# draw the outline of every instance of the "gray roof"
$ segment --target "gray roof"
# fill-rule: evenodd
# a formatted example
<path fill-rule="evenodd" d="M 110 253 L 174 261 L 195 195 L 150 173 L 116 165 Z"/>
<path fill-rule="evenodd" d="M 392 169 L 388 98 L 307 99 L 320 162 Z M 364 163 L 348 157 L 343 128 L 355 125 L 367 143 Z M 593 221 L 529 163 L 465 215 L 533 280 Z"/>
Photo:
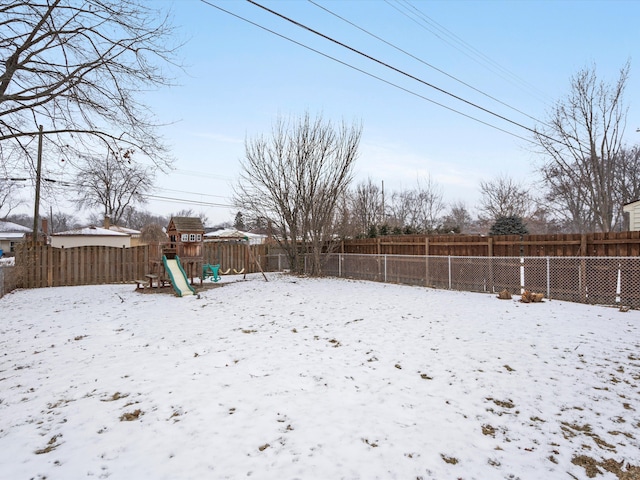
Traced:
<path fill-rule="evenodd" d="M 0 232 L 14 232 L 27 233 L 32 231 L 32 229 L 12 222 L 4 221 L 0 221 Z"/>
<path fill-rule="evenodd" d="M 182 232 L 188 231 L 189 232 L 200 232 L 204 233 L 204 227 L 200 218 L 198 217 L 171 217 L 169 224 L 173 223 L 174 226 L 177 231 Z"/>
<path fill-rule="evenodd" d="M 52 236 L 118 236 L 129 236 L 129 234 L 99 227 L 93 226 L 89 226 L 87 227 L 83 227 L 63 232 L 53 233 Z"/>

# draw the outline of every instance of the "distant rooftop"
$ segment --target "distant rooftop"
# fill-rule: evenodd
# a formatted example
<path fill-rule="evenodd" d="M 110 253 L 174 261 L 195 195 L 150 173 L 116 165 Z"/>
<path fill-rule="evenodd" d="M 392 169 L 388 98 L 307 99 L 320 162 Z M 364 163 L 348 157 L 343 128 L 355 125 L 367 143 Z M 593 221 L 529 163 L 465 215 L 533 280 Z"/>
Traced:
<path fill-rule="evenodd" d="M 83 235 L 104 236 L 130 236 L 130 234 L 94 226 L 88 226 L 67 231 L 63 232 L 53 233 L 52 236 L 79 236 Z"/>
<path fill-rule="evenodd" d="M 32 229 L 12 222 L 6 221 L 0 221 L 0 232 L 14 232 L 31 233 Z"/>

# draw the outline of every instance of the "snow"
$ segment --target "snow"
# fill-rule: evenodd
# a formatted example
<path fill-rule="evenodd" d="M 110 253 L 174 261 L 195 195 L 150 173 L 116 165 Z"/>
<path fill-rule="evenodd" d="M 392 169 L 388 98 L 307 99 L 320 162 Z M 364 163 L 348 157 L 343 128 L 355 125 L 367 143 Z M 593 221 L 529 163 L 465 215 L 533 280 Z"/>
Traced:
<path fill-rule="evenodd" d="M 89 478 L 134 479 L 490 479 L 587 478 L 589 461 L 602 479 L 619 477 L 603 468 L 609 458 L 622 463 L 624 471 L 640 465 L 640 312 L 555 301 L 526 304 L 489 295 L 337 279 L 313 279 L 271 274 L 267 283 L 261 276 L 224 277 L 221 286 L 200 292 L 199 298 L 136 292 L 133 284 L 18 290 L 0 299 L 0 479 L 66 479 Z"/>

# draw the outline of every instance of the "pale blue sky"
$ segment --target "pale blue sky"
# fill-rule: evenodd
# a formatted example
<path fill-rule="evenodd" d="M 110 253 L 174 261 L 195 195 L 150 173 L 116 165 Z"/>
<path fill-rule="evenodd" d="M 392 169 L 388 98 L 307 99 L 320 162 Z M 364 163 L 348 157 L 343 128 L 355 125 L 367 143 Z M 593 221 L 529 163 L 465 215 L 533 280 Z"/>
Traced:
<path fill-rule="evenodd" d="M 330 121 L 362 122 L 363 136 L 355 173 L 358 180 L 384 181 L 386 191 L 412 188 L 429 174 L 442 188 L 446 202 L 464 200 L 472 210 L 479 198 L 479 182 L 505 174 L 521 180 L 534 180 L 540 158 L 531 152 L 531 143 L 457 114 L 416 96 L 420 95 L 530 140 L 531 133 L 473 108 L 292 25 L 247 2 L 210 0 L 213 4 L 415 93 L 408 93 L 270 33 L 197 0 L 155 0 L 173 11 L 176 27 L 187 42 L 182 51 L 187 74 L 178 76 L 179 86 L 148 95 L 148 102 L 162 122 L 176 122 L 162 131 L 173 148 L 177 171 L 168 176 L 159 174 L 155 195 L 227 205 L 231 203 L 231 185 L 236 181 L 245 138 L 268 133 L 277 115 L 321 114 Z M 423 61 L 409 57 L 305 0 L 266 1 L 262 4 L 429 83 L 530 128 L 545 119 L 552 103 L 568 94 L 570 77 L 583 67 L 595 64 L 600 78 L 614 83 L 624 62 L 631 60 L 631 73 L 625 94 L 629 111 L 626 137 L 628 144 L 639 143 L 640 111 L 640 1 L 339 1 L 315 0 L 318 4 Z M 145 208 L 163 215 L 186 207 L 207 213 L 211 224 L 233 219 L 235 208 L 203 206 L 153 200 Z M 425 62 L 510 106 L 502 105 L 422 63 Z M 424 22 L 418 24 L 398 10 L 419 13 Z"/>

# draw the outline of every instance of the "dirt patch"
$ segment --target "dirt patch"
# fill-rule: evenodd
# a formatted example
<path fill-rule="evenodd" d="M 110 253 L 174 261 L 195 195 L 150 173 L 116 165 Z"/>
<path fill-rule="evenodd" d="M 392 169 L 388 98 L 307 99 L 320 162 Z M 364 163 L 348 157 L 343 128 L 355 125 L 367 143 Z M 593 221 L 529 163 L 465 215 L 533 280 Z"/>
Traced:
<path fill-rule="evenodd" d="M 140 409 L 136 409 L 135 411 L 131 412 L 125 413 L 120 417 L 120 421 L 133 421 L 139 418 L 143 413 Z"/>
<path fill-rule="evenodd" d="M 175 295 L 175 291 L 170 283 L 164 286 L 150 288 L 140 289 L 136 289 L 136 292 L 146 295 L 149 294 L 166 294 Z M 201 284 L 197 284 L 192 285 L 197 294 L 203 291 L 206 291 L 225 286 L 225 283 L 213 283 L 208 282 Z"/>
<path fill-rule="evenodd" d="M 39 449 L 34 452 L 34 453 L 38 455 L 48 453 L 52 451 L 58 447 L 59 445 L 57 442 L 58 438 L 62 436 L 63 435 L 54 435 L 43 449 Z"/>
<path fill-rule="evenodd" d="M 485 435 L 495 437 L 496 430 L 497 429 L 488 424 L 482 426 L 482 433 Z"/>
<path fill-rule="evenodd" d="M 616 475 L 619 480 L 640 480 L 640 467 L 629 464 L 624 465 L 624 460 L 619 462 L 613 459 L 605 459 L 598 461 L 591 457 L 584 455 L 574 456 L 572 460 L 573 464 L 583 467 L 588 478 L 593 478 L 604 473 L 603 470 Z"/>
<path fill-rule="evenodd" d="M 454 465 L 458 463 L 459 463 L 459 461 L 458 459 L 454 457 L 450 457 L 446 455 L 442 454 L 441 453 L 441 457 L 446 463 Z"/>
<path fill-rule="evenodd" d="M 486 398 L 487 401 L 491 401 L 498 406 L 509 409 L 515 408 L 515 404 L 510 400 L 503 401 L 501 400 L 494 399 L 491 397 Z"/>
<path fill-rule="evenodd" d="M 117 400 L 125 398 L 129 396 L 129 394 L 121 394 L 120 392 L 116 392 L 111 396 L 101 400 L 102 402 L 106 402 L 117 401 Z"/>

